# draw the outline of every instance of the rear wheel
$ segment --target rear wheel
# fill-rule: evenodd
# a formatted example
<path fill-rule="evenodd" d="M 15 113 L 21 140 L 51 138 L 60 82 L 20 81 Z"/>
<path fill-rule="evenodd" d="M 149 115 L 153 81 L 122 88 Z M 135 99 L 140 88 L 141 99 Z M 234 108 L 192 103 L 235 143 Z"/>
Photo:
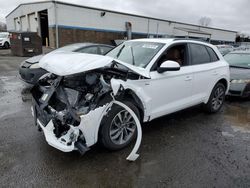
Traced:
<path fill-rule="evenodd" d="M 104 147 L 110 150 L 118 150 L 123 148 L 130 144 L 132 140 L 136 137 L 136 132 L 137 132 L 135 120 L 129 112 L 120 106 L 119 106 L 115 104 L 108 113 L 106 117 L 103 119 L 99 134 L 100 138 L 100 140 L 99 140 Z M 134 111 L 138 118 L 139 120 L 139 112 L 137 108 L 131 102 L 125 101 L 124 103 L 131 109 Z"/>
<path fill-rule="evenodd" d="M 218 112 L 221 108 L 224 102 L 225 98 L 225 90 L 226 92 L 225 86 L 221 83 L 217 83 L 213 89 L 208 102 L 209 103 L 205 104 L 204 108 L 206 112 L 210 113 L 214 113 Z"/>

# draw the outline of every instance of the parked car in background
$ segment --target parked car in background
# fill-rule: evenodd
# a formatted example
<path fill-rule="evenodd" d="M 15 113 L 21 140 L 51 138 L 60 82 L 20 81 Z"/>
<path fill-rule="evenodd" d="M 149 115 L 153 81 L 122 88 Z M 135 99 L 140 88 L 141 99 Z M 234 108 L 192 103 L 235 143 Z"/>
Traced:
<path fill-rule="evenodd" d="M 234 50 L 234 47 L 230 45 L 216 45 L 216 46 L 220 52 L 223 56 L 230 52 Z"/>
<path fill-rule="evenodd" d="M 7 32 L 0 32 L 0 47 L 7 49 L 10 48 L 10 34 Z"/>
<path fill-rule="evenodd" d="M 228 54 L 224 56 L 225 60 L 229 63 L 230 67 L 230 73 L 231 77 L 230 88 L 228 94 L 230 96 L 250 97 L 250 50 L 245 50 L 243 51 L 236 51 L 229 53 Z"/>
<path fill-rule="evenodd" d="M 250 45 L 243 45 L 239 46 L 233 49 L 238 51 L 242 50 L 240 51 L 249 50 L 250 50 Z"/>
<path fill-rule="evenodd" d="M 91 54 L 69 53 L 54 53 L 44 56 L 38 64 L 50 73 L 42 76 L 32 90 L 33 104 L 32 110 L 36 124 L 43 131 L 48 144 L 66 153 L 77 149 L 82 154 L 98 141 L 105 147 L 111 150 L 118 150 L 128 146 L 136 136 L 138 121 L 147 122 L 157 118 L 195 105 L 202 104 L 207 112 L 214 113 L 220 110 L 224 102 L 224 98 L 229 86 L 229 66 L 216 47 L 210 44 L 191 40 L 179 39 L 139 39 L 126 41 L 103 56 L 99 56 Z"/>
<path fill-rule="evenodd" d="M 21 64 L 19 68 L 19 74 L 21 79 L 27 83 L 31 84 L 35 84 L 40 77 L 46 73 L 47 73 L 47 71 L 39 67 L 39 60 L 45 55 L 39 55 L 28 59 L 21 63 Z M 73 52 L 84 53 L 95 54 L 104 55 L 112 49 L 114 48 L 114 46 L 102 44 L 88 43 L 76 43 L 68 45 L 65 46 L 52 51 L 50 54 L 52 53 L 56 53 Z"/>

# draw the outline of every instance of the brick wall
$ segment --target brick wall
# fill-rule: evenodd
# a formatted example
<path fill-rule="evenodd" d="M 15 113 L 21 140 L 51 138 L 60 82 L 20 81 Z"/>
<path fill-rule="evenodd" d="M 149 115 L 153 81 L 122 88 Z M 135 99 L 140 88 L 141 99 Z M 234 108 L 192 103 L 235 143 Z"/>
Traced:
<path fill-rule="evenodd" d="M 110 32 L 94 31 L 88 30 L 70 29 L 60 28 L 58 29 L 59 35 L 59 47 L 69 44 L 73 43 L 82 42 L 90 42 L 108 44 L 114 45 L 112 42 L 112 40 L 122 39 L 126 36 L 126 32 L 119 32 L 121 33 L 115 32 Z M 50 47 L 55 47 L 56 45 L 56 41 L 55 28 L 49 28 L 49 37 Z M 132 35 L 133 39 L 138 38 L 145 38 L 148 36 L 146 35 L 134 34 Z"/>
<path fill-rule="evenodd" d="M 90 42 L 108 44 L 112 44 L 112 40 L 120 39 L 124 39 L 125 33 L 108 32 L 94 31 L 88 30 L 70 29 L 65 29 L 59 28 L 59 46 L 63 46 L 67 44 L 81 42 Z"/>
<path fill-rule="evenodd" d="M 50 26 L 49 31 L 49 46 L 53 48 L 57 47 L 56 46 L 56 41 L 55 28 L 51 28 Z"/>

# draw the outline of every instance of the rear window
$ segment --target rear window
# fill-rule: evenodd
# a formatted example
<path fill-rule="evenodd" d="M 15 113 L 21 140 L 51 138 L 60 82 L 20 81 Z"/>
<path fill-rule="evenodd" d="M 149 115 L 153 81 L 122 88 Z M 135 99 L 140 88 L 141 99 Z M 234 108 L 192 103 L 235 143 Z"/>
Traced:
<path fill-rule="evenodd" d="M 205 46 L 198 44 L 190 44 L 191 56 L 192 60 L 192 64 L 195 65 L 207 63 L 211 62 L 210 61 L 210 55 L 209 55 L 207 50 Z"/>
<path fill-rule="evenodd" d="M 212 48 L 208 47 L 206 47 L 207 50 L 210 56 L 211 60 L 211 62 L 214 62 L 219 60 L 218 56 L 216 54 Z"/>

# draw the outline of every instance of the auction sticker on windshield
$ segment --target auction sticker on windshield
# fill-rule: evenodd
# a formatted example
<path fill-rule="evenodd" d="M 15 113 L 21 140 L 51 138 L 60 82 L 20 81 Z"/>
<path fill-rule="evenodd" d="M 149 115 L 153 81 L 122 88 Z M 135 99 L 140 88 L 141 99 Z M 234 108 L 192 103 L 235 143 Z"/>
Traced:
<path fill-rule="evenodd" d="M 158 45 L 146 44 L 145 44 L 141 47 L 145 48 L 156 49 L 158 48 Z"/>

